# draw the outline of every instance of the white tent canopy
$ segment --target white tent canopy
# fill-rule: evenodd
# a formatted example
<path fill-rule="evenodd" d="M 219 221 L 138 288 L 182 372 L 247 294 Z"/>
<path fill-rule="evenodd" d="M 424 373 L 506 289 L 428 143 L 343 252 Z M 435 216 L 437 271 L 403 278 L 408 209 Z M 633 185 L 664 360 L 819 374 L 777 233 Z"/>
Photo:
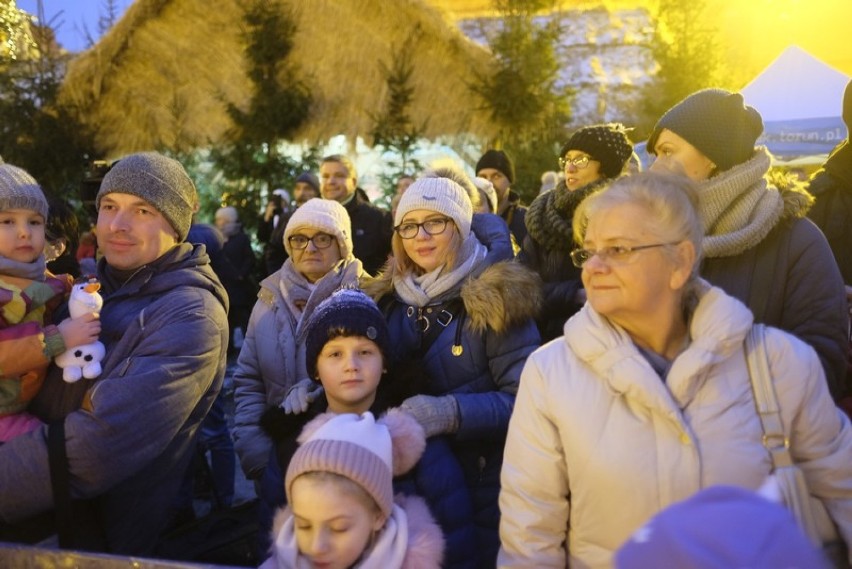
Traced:
<path fill-rule="evenodd" d="M 797 46 L 790 46 L 741 91 L 747 104 L 755 107 L 762 115 L 765 127 L 764 133 L 758 140 L 758 144 L 765 144 L 776 157 L 787 160 L 799 157 L 825 155 L 848 134 L 841 117 L 841 109 L 844 90 L 850 78 L 819 60 Z"/>

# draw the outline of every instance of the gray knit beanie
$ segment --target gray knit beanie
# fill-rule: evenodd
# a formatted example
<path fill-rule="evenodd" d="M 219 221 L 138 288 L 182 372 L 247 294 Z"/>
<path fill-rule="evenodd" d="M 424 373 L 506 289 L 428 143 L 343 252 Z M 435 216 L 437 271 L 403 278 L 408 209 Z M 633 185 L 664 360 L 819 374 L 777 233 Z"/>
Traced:
<path fill-rule="evenodd" d="M 9 164 L 0 164 L 0 211 L 12 209 L 24 209 L 37 212 L 42 215 L 46 221 L 48 217 L 48 204 L 42 190 L 34 178 L 24 170 Z"/>
<path fill-rule="evenodd" d="M 185 240 L 190 227 L 193 211 L 198 199 L 196 189 L 184 168 L 178 161 L 155 152 L 144 152 L 130 155 L 116 162 L 103 179 L 96 200 L 96 208 L 100 206 L 101 197 L 112 192 L 130 194 L 143 199 L 156 208 L 177 232 L 179 243 Z"/>
<path fill-rule="evenodd" d="M 654 154 L 654 148 L 662 130 L 667 129 L 681 137 L 714 162 L 720 172 L 745 162 L 752 157 L 756 141 L 762 132 L 764 127 L 761 115 L 753 107 L 745 105 L 742 95 L 721 89 L 704 89 L 691 94 L 671 108 L 660 118 L 647 142 L 646 148 L 649 153 Z"/>

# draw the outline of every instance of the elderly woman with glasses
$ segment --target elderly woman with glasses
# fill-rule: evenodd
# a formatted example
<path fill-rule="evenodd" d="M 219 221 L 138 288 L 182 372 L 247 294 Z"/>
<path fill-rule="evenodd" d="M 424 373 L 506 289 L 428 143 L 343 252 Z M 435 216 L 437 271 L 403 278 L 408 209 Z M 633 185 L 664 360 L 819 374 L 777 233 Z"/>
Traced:
<path fill-rule="evenodd" d="M 401 405 L 416 417 L 429 436 L 447 435 L 454 452 L 462 466 L 474 503 L 482 566 L 494 567 L 499 542 L 497 534 L 499 515 L 497 500 L 504 439 L 525 359 L 541 342 L 533 318 L 538 307 L 539 283 L 533 272 L 513 261 L 512 243 L 505 223 L 495 214 L 472 214 L 478 191 L 464 174 L 447 168 L 443 173 L 428 172 L 410 186 L 401 199 L 395 217 L 395 233 L 392 240 L 393 257 L 377 279 L 363 288 L 375 298 L 387 317 L 391 335 L 391 360 L 418 364 L 429 378 L 416 395 Z"/>
<path fill-rule="evenodd" d="M 564 322 L 582 306 L 584 298 L 578 270 L 573 267 L 568 257 L 572 242 L 572 220 L 575 209 L 588 195 L 603 187 L 621 174 L 634 149 L 623 126 L 619 124 L 601 124 L 581 128 L 575 132 L 563 146 L 559 160 L 566 178 L 553 190 L 539 195 L 529 207 L 525 219 L 528 233 L 519 256 L 521 261 L 540 275 L 543 282 L 544 305 L 537 322 L 544 343 L 561 335 Z"/>
<path fill-rule="evenodd" d="M 689 179 L 657 173 L 642 173 L 624 177 L 582 203 L 575 215 L 575 237 L 581 248 L 571 252 L 588 294 L 588 303 L 566 323 L 564 337 L 537 350 L 527 360 L 508 433 L 502 477 L 499 567 L 611 567 L 613 552 L 658 511 L 711 485 L 729 485 L 758 490 L 769 477 L 772 465 L 754 400 L 744 346 L 754 320 L 746 305 L 696 276 L 701 254 L 703 226 L 695 208 L 698 199 Z M 849 422 L 832 403 L 818 357 L 810 346 L 779 329 L 766 329 L 765 341 L 772 377 L 791 454 L 804 473 L 813 495 L 823 501 L 847 542 L 852 538 L 852 433 Z"/>
<path fill-rule="evenodd" d="M 283 238 L 284 246 L 289 256 L 280 269 L 262 281 L 257 301 L 253 308 L 234 377 L 235 419 L 233 434 L 236 450 L 247 478 L 258 481 L 269 463 L 272 442 L 260 427 L 260 419 L 267 407 L 280 405 L 284 400 L 288 390 L 302 380 L 311 384 L 306 370 L 304 341 L 302 337 L 303 315 L 342 286 L 358 286 L 359 279 L 365 275 L 361 262 L 354 257 L 350 219 L 344 207 L 335 201 L 313 198 L 297 209 L 287 223 Z"/>

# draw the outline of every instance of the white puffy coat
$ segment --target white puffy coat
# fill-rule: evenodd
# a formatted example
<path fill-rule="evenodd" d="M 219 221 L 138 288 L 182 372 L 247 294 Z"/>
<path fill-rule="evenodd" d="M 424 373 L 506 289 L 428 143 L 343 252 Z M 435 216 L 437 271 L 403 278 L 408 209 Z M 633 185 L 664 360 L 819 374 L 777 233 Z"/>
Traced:
<path fill-rule="evenodd" d="M 744 339 L 752 324 L 752 315 L 742 303 L 715 287 L 706 287 L 690 323 L 691 345 L 676 358 L 664 383 L 622 329 L 614 326 L 587 305 L 565 324 L 565 334 L 531 354 L 523 371 L 507 441 L 501 479 L 501 540 L 499 567 L 605 567 L 611 565 L 613 552 L 656 512 L 711 485 L 725 484 L 757 489 L 771 471 L 771 459 L 761 442 L 762 430 L 754 405 L 744 351 Z M 831 401 L 821 364 L 812 348 L 785 332 L 768 328 L 766 338 L 771 369 L 794 459 L 803 470 L 812 493 L 824 500 L 847 543 L 852 543 L 852 427 Z"/>

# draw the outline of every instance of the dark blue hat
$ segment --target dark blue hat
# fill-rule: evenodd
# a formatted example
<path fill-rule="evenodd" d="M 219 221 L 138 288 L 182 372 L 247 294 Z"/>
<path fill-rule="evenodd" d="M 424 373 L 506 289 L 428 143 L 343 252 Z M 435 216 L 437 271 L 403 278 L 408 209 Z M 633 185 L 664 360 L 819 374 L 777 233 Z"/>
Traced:
<path fill-rule="evenodd" d="M 305 315 L 308 319 L 305 331 L 306 367 L 310 377 L 316 379 L 317 375 L 316 363 L 323 346 L 334 337 L 345 336 L 362 336 L 374 341 L 385 356 L 389 353 L 389 333 L 384 316 L 372 299 L 360 290 L 352 288 L 341 288 L 320 303 L 311 314 Z"/>
<path fill-rule="evenodd" d="M 647 142 L 646 149 L 651 154 L 655 154 L 654 148 L 662 130 L 667 129 L 684 139 L 715 163 L 719 171 L 725 171 L 752 158 L 756 141 L 763 131 L 764 126 L 761 115 L 753 107 L 745 105 L 742 95 L 721 89 L 704 89 L 690 95 L 671 108 L 660 118 Z"/>
<path fill-rule="evenodd" d="M 320 191 L 320 184 L 317 176 L 310 172 L 304 172 L 296 178 L 295 183 L 303 182 L 308 184 L 312 186 L 317 193 L 321 192 Z"/>

